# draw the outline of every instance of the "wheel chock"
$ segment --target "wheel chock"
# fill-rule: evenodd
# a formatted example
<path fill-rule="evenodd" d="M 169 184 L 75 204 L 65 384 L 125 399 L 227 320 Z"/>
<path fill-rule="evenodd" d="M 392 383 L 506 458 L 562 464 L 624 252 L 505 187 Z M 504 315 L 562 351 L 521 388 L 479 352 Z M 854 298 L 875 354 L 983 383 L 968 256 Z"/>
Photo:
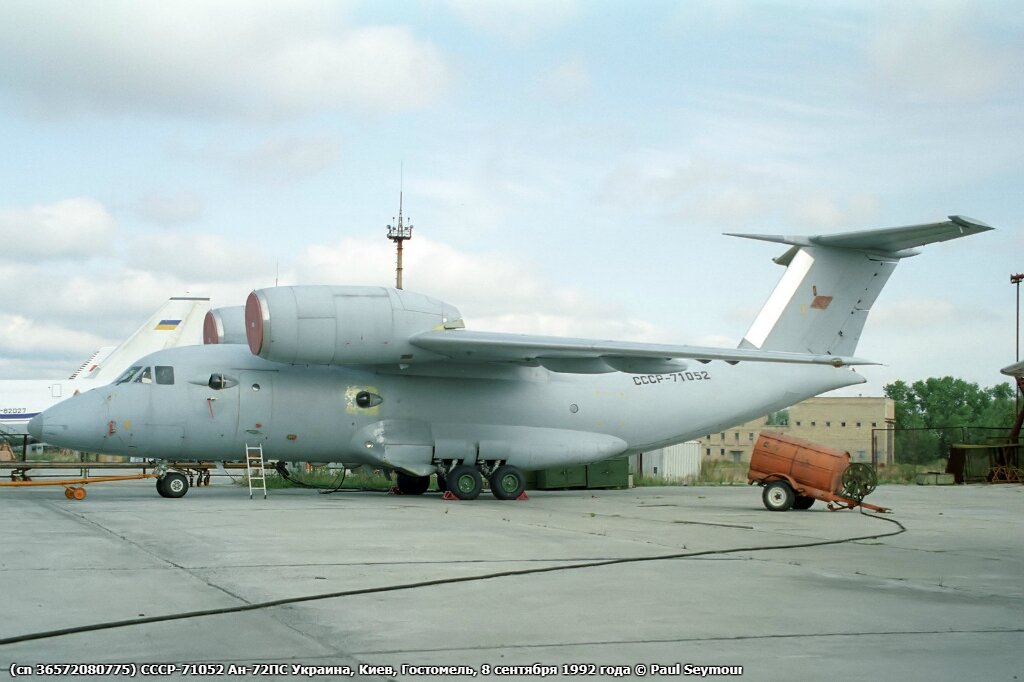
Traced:
<path fill-rule="evenodd" d="M 460 500 L 460 498 L 450 491 L 446 490 L 442 496 L 442 500 Z"/>
<path fill-rule="evenodd" d="M 396 486 L 392 486 L 388 491 L 387 495 L 401 495 L 403 494 L 400 489 Z"/>
<path fill-rule="evenodd" d="M 525 490 L 514 500 L 518 501 L 527 501 L 530 499 L 529 498 Z"/>

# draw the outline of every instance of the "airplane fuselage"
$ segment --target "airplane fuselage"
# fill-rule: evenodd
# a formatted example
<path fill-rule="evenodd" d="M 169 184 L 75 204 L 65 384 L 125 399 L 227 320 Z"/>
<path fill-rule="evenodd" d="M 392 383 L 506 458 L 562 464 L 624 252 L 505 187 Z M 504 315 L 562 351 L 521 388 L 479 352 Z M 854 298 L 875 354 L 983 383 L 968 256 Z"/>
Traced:
<path fill-rule="evenodd" d="M 263 445 L 264 457 L 289 461 L 329 461 L 381 466 L 419 475 L 430 474 L 437 460 L 502 461 L 524 469 L 583 463 L 665 446 L 751 419 L 825 391 L 864 381 L 850 369 L 825 366 L 790 366 L 759 363 L 692 362 L 684 371 L 662 374 L 568 374 L 537 367 L 504 364 L 422 365 L 401 369 L 290 365 L 261 360 L 240 345 L 175 348 L 140 359 L 139 365 L 173 367 L 173 384 L 130 382 L 106 386 L 75 397 L 46 412 L 40 434 L 46 442 L 101 452 L 156 458 L 243 459 L 246 445 Z"/>
<path fill-rule="evenodd" d="M 0 435 L 9 436 L 21 436 L 28 435 L 27 427 L 30 419 L 59 402 L 79 392 L 84 392 L 101 385 L 105 382 L 88 379 L 26 379 L 24 380 L 0 380 Z"/>

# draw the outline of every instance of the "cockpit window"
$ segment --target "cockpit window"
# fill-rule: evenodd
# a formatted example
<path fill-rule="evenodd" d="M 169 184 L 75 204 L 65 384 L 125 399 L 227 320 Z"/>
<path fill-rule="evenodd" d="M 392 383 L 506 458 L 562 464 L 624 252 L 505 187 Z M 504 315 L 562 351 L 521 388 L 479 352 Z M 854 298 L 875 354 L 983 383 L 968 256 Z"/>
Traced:
<path fill-rule="evenodd" d="M 221 373 L 215 373 L 210 376 L 208 385 L 211 389 L 218 390 L 232 387 L 237 385 L 237 380 Z"/>
<path fill-rule="evenodd" d="M 151 384 L 153 380 L 152 377 L 152 367 L 145 367 L 138 375 L 134 380 L 134 383 Z"/>
<path fill-rule="evenodd" d="M 162 385 L 174 385 L 174 370 L 172 366 L 155 366 L 155 375 L 156 383 Z"/>
<path fill-rule="evenodd" d="M 141 366 L 133 366 L 124 371 L 115 381 L 114 384 L 120 384 L 130 382 L 135 376 L 142 368 Z"/>

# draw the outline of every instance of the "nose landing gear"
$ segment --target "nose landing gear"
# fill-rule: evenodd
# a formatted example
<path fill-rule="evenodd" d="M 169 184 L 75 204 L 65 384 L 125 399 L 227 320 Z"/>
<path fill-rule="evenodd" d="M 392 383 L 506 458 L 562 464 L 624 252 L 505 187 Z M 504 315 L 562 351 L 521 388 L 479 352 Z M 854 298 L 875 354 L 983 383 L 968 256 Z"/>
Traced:
<path fill-rule="evenodd" d="M 187 492 L 189 488 L 189 482 L 187 477 L 183 474 L 174 471 L 166 473 L 163 477 L 157 479 L 156 485 L 157 491 L 162 497 L 169 498 L 179 498 L 184 496 Z"/>

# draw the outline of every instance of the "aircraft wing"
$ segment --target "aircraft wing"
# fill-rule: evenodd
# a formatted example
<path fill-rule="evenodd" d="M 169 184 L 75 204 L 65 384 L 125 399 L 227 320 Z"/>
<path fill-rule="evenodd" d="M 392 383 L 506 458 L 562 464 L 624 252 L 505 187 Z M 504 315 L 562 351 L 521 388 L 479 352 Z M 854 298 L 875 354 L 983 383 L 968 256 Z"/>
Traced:
<path fill-rule="evenodd" d="M 733 364 L 740 362 L 771 362 L 841 366 L 879 364 L 861 358 L 805 354 L 790 352 L 624 342 L 458 330 L 439 330 L 421 333 L 409 339 L 412 345 L 446 357 L 455 362 L 511 362 L 543 366 L 553 371 L 576 373 L 600 373 L 614 371 L 633 373 L 667 373 L 686 369 L 688 359 L 704 363 L 719 359 Z"/>

